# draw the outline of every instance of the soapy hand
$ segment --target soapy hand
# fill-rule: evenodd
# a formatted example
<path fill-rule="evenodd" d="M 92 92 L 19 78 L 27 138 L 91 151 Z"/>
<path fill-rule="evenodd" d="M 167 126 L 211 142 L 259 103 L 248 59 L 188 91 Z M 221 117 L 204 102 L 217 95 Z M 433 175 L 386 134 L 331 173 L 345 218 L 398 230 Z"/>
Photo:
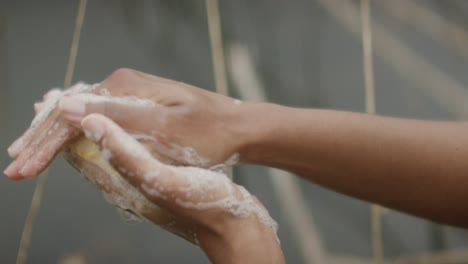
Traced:
<path fill-rule="evenodd" d="M 193 242 L 198 243 L 214 263 L 237 263 L 241 260 L 245 260 L 249 263 L 283 263 L 283 257 L 276 236 L 276 225 L 260 202 L 244 188 L 231 182 L 225 174 L 195 167 L 174 166 L 161 163 L 150 154 L 146 148 L 109 119 L 99 114 L 93 114 L 86 117 L 81 121 L 81 125 L 88 139 L 97 144 L 106 155 L 110 163 L 122 176 L 151 202 L 170 213 L 173 217 L 174 225 L 183 229 L 177 231 Z M 151 219 L 151 211 L 145 214 L 150 221 L 157 223 L 162 222 L 157 219 Z M 257 246 L 255 241 L 262 241 Z M 246 247 L 250 242 L 251 246 Z"/>
<path fill-rule="evenodd" d="M 239 101 L 184 84 L 129 70 L 119 70 L 98 85 L 77 84 L 65 91 L 53 90 L 46 95 L 43 102 L 35 105 L 37 114 L 30 127 L 7 151 L 15 160 L 4 172 L 12 179 L 21 179 L 34 176 L 44 170 L 62 148 L 66 148 L 65 157 L 102 191 L 110 202 L 119 207 L 160 226 L 200 246 L 214 263 L 285 263 L 276 235 L 276 225 L 260 202 L 245 189 L 231 182 L 227 176 L 218 170 L 213 171 L 215 165 L 230 165 L 239 149 L 243 131 L 231 126 L 239 117 L 233 113 L 241 109 Z M 107 159 L 116 173 L 90 163 L 94 160 L 77 153 L 75 148 L 87 144 L 84 135 L 100 147 L 99 157 Z"/>
<path fill-rule="evenodd" d="M 149 148 L 152 153 L 166 163 L 182 165 L 190 165 L 207 168 L 217 165 L 231 165 L 237 161 L 237 154 L 242 145 L 242 131 L 232 124 L 238 122 L 236 113 L 241 106 L 239 101 L 182 83 L 127 69 L 119 69 L 98 85 L 86 88 L 80 87 L 62 92 L 54 90 L 47 95 L 44 102 L 34 105 L 39 117 L 27 132 L 9 148 L 10 156 L 16 159 L 4 172 L 12 179 L 30 178 L 38 174 L 46 168 L 65 144 L 80 133 L 76 127 L 79 125 L 78 120 L 91 113 L 100 113 L 113 120 Z M 62 120 L 65 115 L 69 121 Z"/>

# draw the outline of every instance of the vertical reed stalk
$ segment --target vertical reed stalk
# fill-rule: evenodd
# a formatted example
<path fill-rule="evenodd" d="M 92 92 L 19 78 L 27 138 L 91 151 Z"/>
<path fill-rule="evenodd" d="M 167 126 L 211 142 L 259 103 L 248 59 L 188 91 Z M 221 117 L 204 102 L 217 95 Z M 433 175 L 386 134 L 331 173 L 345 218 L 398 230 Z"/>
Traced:
<path fill-rule="evenodd" d="M 43 194 L 44 188 L 46 184 L 49 172 L 47 168 L 38 178 L 31 203 L 26 219 L 18 251 L 16 262 L 18 264 L 24 264 L 26 261 L 29 249 L 34 224 L 39 211 Z M 80 0 L 77 17 L 76 16 L 75 28 L 71 45 L 69 59 L 64 81 L 64 88 L 68 88 L 71 84 L 76 61 L 80 38 L 80 35 L 86 11 L 87 0 Z"/>
<path fill-rule="evenodd" d="M 370 114 L 376 114 L 375 96 L 374 75 L 373 69 L 372 44 L 372 33 L 370 11 L 370 0 L 361 0 L 361 26 L 363 50 L 363 68 L 365 84 L 365 90 L 366 112 Z M 384 260 L 383 253 L 382 224 L 382 211 L 380 206 L 374 203 L 371 207 L 371 236 L 373 255 L 374 263 L 378 264 L 382 264 Z"/>

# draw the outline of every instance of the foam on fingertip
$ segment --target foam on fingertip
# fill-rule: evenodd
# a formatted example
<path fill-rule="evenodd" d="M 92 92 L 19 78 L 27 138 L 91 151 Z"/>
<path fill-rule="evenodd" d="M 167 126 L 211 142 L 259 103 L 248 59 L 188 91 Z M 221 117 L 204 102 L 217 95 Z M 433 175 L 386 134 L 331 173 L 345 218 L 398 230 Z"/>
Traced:
<path fill-rule="evenodd" d="M 97 114 L 91 114 L 84 118 L 81 123 L 84 132 L 86 137 L 94 142 L 99 142 L 102 138 L 104 136 L 105 130 L 105 125 L 102 121 Z"/>

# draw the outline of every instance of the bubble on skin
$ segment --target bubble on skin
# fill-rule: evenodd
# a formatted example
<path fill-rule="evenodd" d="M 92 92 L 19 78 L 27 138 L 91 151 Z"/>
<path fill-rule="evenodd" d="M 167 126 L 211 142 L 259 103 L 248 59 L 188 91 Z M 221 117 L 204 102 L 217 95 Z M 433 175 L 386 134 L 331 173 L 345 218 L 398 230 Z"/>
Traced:
<path fill-rule="evenodd" d="M 31 127 L 44 122 L 49 115 L 56 107 L 60 99 L 64 96 L 68 96 L 80 93 L 89 92 L 97 88 L 99 84 L 94 84 L 92 85 L 86 84 L 82 82 L 78 82 L 78 83 L 74 85 L 68 89 L 63 91 L 57 90 L 57 92 L 54 92 L 49 95 L 47 100 L 45 101 L 43 106 L 40 112 L 36 116 L 33 120 Z"/>
<path fill-rule="evenodd" d="M 171 177 L 176 177 L 181 179 L 173 179 L 183 184 L 174 190 L 161 189 L 160 178 L 161 176 L 159 171 L 146 174 L 143 178 L 140 188 L 148 194 L 161 199 L 168 199 L 168 195 L 174 199 L 176 192 L 180 192 L 189 196 L 184 199 L 178 195 L 174 201 L 181 207 L 190 209 L 205 210 L 215 208 L 219 208 L 237 217 L 245 218 L 252 215 L 256 217 L 259 222 L 269 227 L 276 233 L 277 225 L 268 212 L 257 200 L 257 199 L 241 186 L 235 185 L 225 174 L 209 170 L 196 167 L 188 167 L 165 165 L 160 164 L 157 160 L 152 158 L 151 154 L 140 144 L 136 144 L 130 137 L 121 139 L 126 152 L 141 160 L 149 159 L 168 170 L 168 173 L 172 173 Z M 214 196 L 212 198 L 208 197 L 210 193 Z"/>
<path fill-rule="evenodd" d="M 194 149 L 190 147 L 185 147 L 171 142 L 170 147 L 168 147 L 162 144 L 157 145 L 158 151 L 162 154 L 172 158 L 177 161 L 181 163 L 193 165 L 202 167 L 206 167 L 210 162 L 210 160 L 206 158 L 200 156 Z M 156 142 L 157 144 L 157 139 Z"/>
<path fill-rule="evenodd" d="M 277 223 L 271 217 L 266 209 L 258 202 L 256 198 L 247 191 L 244 187 L 233 184 L 225 174 L 195 167 L 186 167 L 168 166 L 178 177 L 182 177 L 185 184 L 176 190 L 185 194 L 185 200 L 178 196 L 175 201 L 181 207 L 200 210 L 205 210 L 215 208 L 220 208 L 228 212 L 237 217 L 245 218 L 253 215 L 257 218 L 259 222 L 269 227 L 276 232 L 277 230 Z M 153 185 L 153 196 L 158 197 L 163 192 L 157 185 Z M 145 183 L 145 191 L 150 194 L 149 186 Z M 155 181 L 151 177 L 148 181 Z M 192 200 L 200 200 L 195 202 Z"/>
<path fill-rule="evenodd" d="M 87 138 L 95 142 L 97 142 L 103 137 L 104 131 L 96 131 L 93 133 L 86 129 L 83 129 L 86 138 Z"/>
<path fill-rule="evenodd" d="M 39 128 L 40 126 L 46 119 L 55 107 L 59 99 L 62 95 L 62 92 L 51 94 L 48 98 L 44 103 L 42 109 L 37 114 L 33 120 L 28 130 L 19 138 L 12 144 L 8 151 L 11 157 L 16 156 L 25 146 L 32 138 L 32 137 Z"/>
<path fill-rule="evenodd" d="M 206 167 L 212 162 L 208 159 L 199 155 L 195 149 L 190 147 L 186 147 L 173 143 L 170 144 L 171 147 L 167 147 L 160 143 L 156 137 L 145 134 L 139 133 L 130 133 L 131 136 L 138 141 L 149 141 L 155 143 L 157 147 L 157 151 L 164 155 L 169 157 L 179 162 L 184 164 L 188 164 L 192 166 Z M 220 164 L 213 165 L 208 168 L 210 170 L 222 172 L 227 168 L 233 166 L 239 162 L 239 153 L 234 153 L 224 162 Z M 154 135 L 157 132 L 153 132 Z"/>
<path fill-rule="evenodd" d="M 53 89 L 53 92 L 50 92 L 47 97 L 47 100 L 45 100 L 41 109 L 32 121 L 29 129 L 8 148 L 8 152 L 11 157 L 14 157 L 20 153 L 23 149 L 30 141 L 36 132 L 49 116 L 51 112 L 55 109 L 58 104 L 59 100 L 64 96 L 71 95 L 75 93 L 84 92 L 89 92 L 95 89 L 100 84 L 95 84 L 91 85 L 79 82 L 68 89 L 64 91 L 57 89 Z"/>
<path fill-rule="evenodd" d="M 138 133 L 132 133 L 131 136 L 135 139 L 139 141 L 149 141 L 155 143 L 157 150 L 159 153 L 171 158 L 180 163 L 193 165 L 194 166 L 206 167 L 210 164 L 210 160 L 198 154 L 194 148 L 190 147 L 183 146 L 173 143 L 170 144 L 170 148 L 160 143 L 156 137 L 144 134 Z"/>
<path fill-rule="evenodd" d="M 142 190 L 148 194 L 152 196 L 163 200 L 167 200 L 168 199 L 166 195 L 162 194 L 161 192 L 156 189 L 158 188 L 151 187 L 144 183 L 141 186 Z"/>
<path fill-rule="evenodd" d="M 157 171 L 153 171 L 150 173 L 148 173 L 143 176 L 144 180 L 148 182 L 154 181 L 160 174 L 161 173 Z"/>
<path fill-rule="evenodd" d="M 103 95 L 104 96 L 109 96 L 111 95 L 108 89 L 104 88 L 102 88 L 99 90 L 99 94 Z"/>
<path fill-rule="evenodd" d="M 136 188 L 131 185 L 123 178 L 114 173 L 107 172 L 105 177 L 99 177 L 100 173 L 96 174 L 92 169 L 94 167 L 80 167 L 81 174 L 82 174 L 96 186 L 101 186 L 101 190 L 104 197 L 107 202 L 124 210 L 129 210 L 142 219 L 146 220 L 142 215 L 147 211 L 160 210 L 157 206 L 152 203 L 149 203 L 145 197 Z M 95 162 L 102 163 L 105 159 L 101 155 Z M 106 163 L 107 170 L 113 171 L 108 163 Z"/>
<path fill-rule="evenodd" d="M 30 127 L 23 136 L 16 140 L 8 150 L 11 157 L 13 157 L 20 153 L 36 133 L 36 132 L 46 120 L 57 106 L 61 98 L 65 96 L 70 96 L 84 101 L 93 103 L 100 102 L 112 102 L 141 107 L 153 107 L 157 105 L 153 101 L 139 98 L 135 96 L 111 97 L 113 96 L 101 96 L 89 93 L 97 88 L 100 84 L 95 84 L 91 85 L 80 82 L 63 91 L 57 90 L 49 94 L 41 110 L 37 114 L 31 123 Z M 55 129 L 55 126 L 51 129 Z"/>
<path fill-rule="evenodd" d="M 127 105 L 131 106 L 142 107 L 154 107 L 158 104 L 150 100 L 146 99 L 142 99 L 138 97 L 134 96 L 112 96 L 98 95 L 87 93 L 79 93 L 75 94 L 69 96 L 87 103 L 95 103 L 110 102 Z"/>
<path fill-rule="evenodd" d="M 109 161 L 111 159 L 112 155 L 112 154 L 108 149 L 104 148 L 103 150 L 102 148 L 101 154 L 104 159 L 104 160 Z"/>
<path fill-rule="evenodd" d="M 44 160 L 52 160 L 54 152 L 50 149 L 54 146 L 58 146 L 61 142 L 65 142 L 65 141 L 70 134 L 70 130 L 66 128 L 66 129 L 59 131 L 59 134 L 51 139 L 45 146 L 36 153 L 34 152 L 34 148 L 29 149 L 26 156 L 30 157 L 19 171 L 19 174 L 23 175 L 27 171 L 31 169 L 29 168 L 34 168 L 34 170 L 38 170 L 45 167 L 46 163 Z M 35 144 L 37 147 L 40 143 L 45 137 L 45 135 L 36 140 Z M 31 159 L 31 157 L 38 157 L 35 159 Z M 47 132 L 51 132 L 50 130 Z"/>
<path fill-rule="evenodd" d="M 8 150 L 11 157 L 13 157 L 20 153 L 30 142 L 35 134 L 36 135 L 38 130 L 47 119 L 55 108 L 57 107 L 58 103 L 63 96 L 69 96 L 81 99 L 86 102 L 113 102 L 136 106 L 150 107 L 155 106 L 155 103 L 149 100 L 138 98 L 134 96 L 118 97 L 100 96 L 92 94 L 79 94 L 81 93 L 90 92 L 97 88 L 99 84 L 90 85 L 83 83 L 77 83 L 69 89 L 64 91 L 56 90 L 48 95 L 41 110 L 33 120 L 30 127 L 23 136 L 16 140 Z M 33 145 L 38 145 L 38 143 L 43 141 L 46 137 L 52 135 L 52 131 L 58 128 L 59 126 L 58 122 L 55 122 L 51 129 L 44 133 L 40 133 L 33 143 Z M 94 135 L 95 138 L 103 135 Z M 91 136 L 88 132 L 87 136 Z"/>
<path fill-rule="evenodd" d="M 244 189 L 247 195 L 238 196 L 235 190 L 239 190 L 242 194 L 242 187 L 234 188 L 234 185 L 227 179 L 226 175 L 191 167 L 173 167 L 178 172 L 186 170 L 188 174 L 183 176 L 189 184 L 181 188 L 164 188 L 164 193 L 183 190 L 190 197 L 198 196 L 203 200 L 198 203 L 194 203 L 189 200 L 184 199 L 180 199 L 176 201 L 180 206 L 190 208 L 201 210 L 211 208 L 220 208 L 238 217 L 245 217 L 249 215 L 254 215 L 258 218 L 260 222 L 264 223 L 276 230 L 274 222 L 271 218 L 268 213 L 259 203 L 255 203 L 255 199 Z M 98 85 L 87 85 L 80 83 L 66 91 L 58 93 L 47 100 L 43 108 L 32 122 L 30 132 L 34 133 L 47 118 L 57 105 L 62 96 L 72 95 L 89 102 L 98 102 L 107 101 L 118 102 L 140 106 L 156 106 L 154 102 L 133 97 L 119 98 L 110 98 L 107 96 L 91 95 L 87 94 L 79 95 L 73 95 L 76 93 L 94 90 Z M 134 211 L 143 210 L 143 204 L 135 201 L 143 201 L 142 194 L 133 187 L 133 191 L 129 189 L 125 189 L 125 194 L 111 194 L 104 192 L 106 200 L 120 208 L 127 209 Z M 210 161 L 201 159 L 193 148 L 184 147 L 176 145 L 170 145 L 174 148 L 181 148 L 181 158 L 186 161 L 202 164 Z M 226 188 L 227 192 L 221 197 L 215 193 L 211 198 L 206 196 L 206 191 L 210 189 L 213 193 L 219 191 L 212 188 L 217 185 L 205 186 L 200 185 L 206 176 L 213 175 L 217 175 L 218 180 L 213 178 L 212 184 L 217 182 Z M 133 155 L 138 156 L 145 155 L 152 158 L 151 154 L 143 148 L 136 148 L 136 151 L 128 151 Z M 110 175 L 111 187 L 122 186 L 121 177 Z M 158 184 L 146 185 L 148 193 L 152 190 L 153 195 L 159 195 L 164 196 L 158 190 Z M 102 158 L 108 161 L 111 157 L 111 152 L 104 148 L 102 151 Z M 190 176 L 191 173 L 195 173 L 195 177 Z M 23 141 L 27 140 L 23 137 Z"/>
<path fill-rule="evenodd" d="M 239 105 L 243 104 L 242 103 L 242 101 L 237 99 L 235 101 L 234 99 L 234 104 Z"/>
<path fill-rule="evenodd" d="M 143 216 L 146 212 L 161 211 L 159 207 L 148 201 L 141 192 L 132 186 L 124 179 L 120 175 L 107 172 L 107 176 L 103 177 L 96 176 L 93 172 L 96 172 L 96 166 L 100 167 L 95 163 L 94 167 L 90 161 L 80 157 L 88 165 L 84 167 L 80 167 L 80 163 L 73 163 L 91 182 L 100 187 L 105 199 L 110 203 L 120 208 L 134 212 L 140 217 L 146 220 Z M 22 148 L 28 144 L 31 139 L 34 139 L 36 144 L 44 139 L 44 134 L 51 133 L 46 130 L 45 133 L 37 133 L 38 129 L 42 127 L 44 123 L 57 106 L 61 97 L 75 93 L 90 91 L 98 85 L 89 85 L 79 84 L 78 86 L 66 91 L 59 91 L 55 92 L 44 102 L 44 106 L 38 114 L 38 117 L 32 122 L 30 127 L 24 136 L 18 139 L 18 143 L 15 152 L 25 151 Z M 134 106 L 154 106 L 155 104 L 150 101 L 140 99 L 136 97 L 125 97 L 114 101 L 130 104 Z M 25 165 L 39 167 L 46 165 L 44 161 L 46 157 L 52 153 L 41 148 L 36 154 L 43 157 L 36 160 L 32 159 L 26 161 Z M 58 136 L 50 139 L 51 145 L 56 145 L 58 141 L 62 142 L 68 138 L 69 133 L 75 133 L 69 127 L 62 127 L 57 131 Z M 180 233 L 178 229 L 170 231 L 196 242 L 194 237 L 197 233 L 191 232 L 192 237 L 184 233 L 186 229 L 183 225 Z M 56 122 L 50 124 L 50 130 L 54 130 L 59 128 L 60 124 Z M 104 155 L 100 157 L 109 159 L 111 156 L 109 151 L 103 150 Z M 30 155 L 34 154 L 35 149 L 27 148 Z M 174 228 L 181 228 L 174 220 L 173 223 Z M 165 222 L 160 222 L 161 226 L 165 227 Z M 107 100 L 112 98 L 104 98 Z M 78 154 L 74 154 L 76 158 Z M 32 138 L 38 136 L 38 138 Z"/>

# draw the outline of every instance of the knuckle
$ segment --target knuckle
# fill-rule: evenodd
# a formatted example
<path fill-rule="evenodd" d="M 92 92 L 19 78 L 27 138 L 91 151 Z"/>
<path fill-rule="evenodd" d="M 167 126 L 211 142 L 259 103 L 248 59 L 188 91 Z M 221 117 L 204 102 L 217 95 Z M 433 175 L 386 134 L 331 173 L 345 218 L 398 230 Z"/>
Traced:
<path fill-rule="evenodd" d="M 127 68 L 120 68 L 111 73 L 111 75 L 107 78 L 109 79 L 118 81 L 119 80 L 125 80 L 130 78 L 134 76 L 135 75 L 135 71 L 131 69 Z"/>

